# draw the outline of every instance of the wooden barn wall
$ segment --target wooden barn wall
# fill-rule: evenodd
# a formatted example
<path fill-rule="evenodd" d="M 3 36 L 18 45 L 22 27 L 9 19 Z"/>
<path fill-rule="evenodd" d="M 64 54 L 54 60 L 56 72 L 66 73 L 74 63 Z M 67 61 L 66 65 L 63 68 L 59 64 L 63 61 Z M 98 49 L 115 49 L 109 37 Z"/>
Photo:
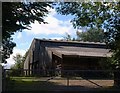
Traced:
<path fill-rule="evenodd" d="M 106 48 L 106 46 L 104 45 L 92 44 L 76 43 L 70 42 L 72 43 L 68 42 L 59 42 L 55 41 L 57 42 L 49 41 L 45 41 L 34 39 L 30 47 L 29 52 L 29 53 L 26 60 L 24 65 L 26 66 L 23 68 L 29 68 L 34 69 L 32 68 L 37 69 L 50 69 L 52 64 L 52 52 L 50 51 L 48 51 L 47 47 L 52 47 L 67 46 L 81 47 L 85 47 L 100 48 Z M 77 65 L 79 64 L 77 63 L 75 64 L 75 63 L 70 62 L 69 60 L 72 60 L 69 58 L 65 58 L 66 61 L 67 59 L 66 63 L 67 65 L 71 64 L 75 66 Z M 73 59 L 75 60 L 73 61 L 77 60 L 76 61 L 76 62 L 80 61 L 78 59 Z M 79 65 L 82 66 L 80 64 L 82 64 L 83 61 L 82 60 L 80 63 Z M 83 62 L 84 66 L 85 66 L 85 65 Z M 68 64 L 67 62 L 68 61 Z M 64 64 L 65 66 L 65 63 Z M 28 64 L 30 65 L 27 65 Z"/>
<path fill-rule="evenodd" d="M 36 40 L 35 47 L 35 49 L 33 49 L 34 53 L 34 62 L 37 61 L 39 61 L 39 68 L 45 69 L 47 66 L 47 69 L 50 65 L 51 67 L 52 62 L 51 64 L 52 60 L 52 52 L 47 50 L 47 47 L 54 47 L 65 46 L 69 46 L 84 47 L 93 47 L 97 48 L 95 47 L 102 48 L 106 48 L 106 46 L 104 45 L 100 45 L 88 44 L 74 43 L 60 42 L 56 42 L 44 41 Z"/>
<path fill-rule="evenodd" d="M 99 69 L 99 67 L 98 58 L 92 58 L 88 57 L 84 58 L 85 57 L 81 58 L 83 57 L 64 57 L 63 59 L 62 66 L 63 68 L 61 69 L 63 69 L 67 70 L 65 69 L 70 70 L 90 70 Z"/>

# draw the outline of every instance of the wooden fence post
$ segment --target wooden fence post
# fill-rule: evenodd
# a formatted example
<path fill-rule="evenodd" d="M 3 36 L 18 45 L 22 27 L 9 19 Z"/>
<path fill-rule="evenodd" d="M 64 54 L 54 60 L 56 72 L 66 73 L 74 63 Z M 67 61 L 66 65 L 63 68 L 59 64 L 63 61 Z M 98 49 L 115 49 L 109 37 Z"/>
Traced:
<path fill-rule="evenodd" d="M 67 71 L 67 86 L 69 86 L 69 73 Z"/>
<path fill-rule="evenodd" d="M 2 93 L 2 86 L 3 88 L 2 84 L 3 82 L 2 83 L 3 77 L 2 79 L 2 74 L 3 68 L 2 70 L 2 65 L 0 65 L 0 93 Z"/>
<path fill-rule="evenodd" d="M 69 86 L 69 77 L 67 77 L 67 86 Z"/>

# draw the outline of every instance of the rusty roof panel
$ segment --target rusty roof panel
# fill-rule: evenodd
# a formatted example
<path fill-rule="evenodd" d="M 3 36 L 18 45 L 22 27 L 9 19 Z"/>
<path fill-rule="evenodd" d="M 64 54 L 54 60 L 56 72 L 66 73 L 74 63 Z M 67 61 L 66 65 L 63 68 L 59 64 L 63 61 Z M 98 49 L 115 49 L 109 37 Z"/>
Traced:
<path fill-rule="evenodd" d="M 90 48 L 78 47 L 74 47 L 60 46 L 61 47 L 58 47 L 54 48 L 56 47 L 52 48 L 48 47 L 49 51 L 50 50 L 55 54 L 60 56 L 61 54 L 61 56 L 64 55 L 72 55 L 85 56 L 99 57 L 111 57 L 111 54 L 113 53 L 109 52 L 109 49 L 94 48 Z"/>

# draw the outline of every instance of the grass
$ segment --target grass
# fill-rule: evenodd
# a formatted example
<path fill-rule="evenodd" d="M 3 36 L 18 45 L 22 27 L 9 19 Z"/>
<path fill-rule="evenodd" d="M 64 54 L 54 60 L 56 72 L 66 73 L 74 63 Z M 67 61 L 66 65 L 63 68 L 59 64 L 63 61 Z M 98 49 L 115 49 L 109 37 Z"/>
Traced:
<path fill-rule="evenodd" d="M 77 91 L 78 90 L 79 92 L 80 88 L 82 90 L 88 90 L 92 89 L 91 86 L 90 82 L 89 81 L 85 80 L 81 81 L 82 80 L 70 80 L 70 83 L 74 85 L 66 86 L 67 82 L 67 79 L 65 78 L 60 78 L 50 79 L 50 77 L 12 77 L 7 80 L 6 81 L 6 91 L 21 91 L 23 93 L 24 91 L 28 92 L 26 91 L 47 91 L 60 90 L 71 91 L 69 90 L 73 91 Z M 99 90 L 113 89 L 113 87 L 112 86 L 108 86 L 110 87 L 99 88 Z M 89 84 L 87 83 L 89 82 Z M 103 83 L 105 83 L 104 81 Z M 76 84 L 78 85 L 75 85 Z M 90 86 L 87 86 L 88 85 Z"/>
<path fill-rule="evenodd" d="M 46 81 L 45 82 L 45 78 L 41 78 L 31 77 L 12 77 L 12 79 L 11 77 L 9 81 L 7 81 L 6 91 L 44 91 L 51 90 L 51 88 L 54 88 L 57 84 L 57 83 Z"/>

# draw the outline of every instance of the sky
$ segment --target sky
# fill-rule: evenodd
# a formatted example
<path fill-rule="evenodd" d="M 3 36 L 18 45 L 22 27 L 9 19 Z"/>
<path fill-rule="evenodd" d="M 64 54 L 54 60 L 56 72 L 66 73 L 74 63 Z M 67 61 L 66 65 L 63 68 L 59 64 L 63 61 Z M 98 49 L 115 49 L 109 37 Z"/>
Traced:
<path fill-rule="evenodd" d="M 25 53 L 29 48 L 33 39 L 35 38 L 44 39 L 42 38 L 51 39 L 63 39 L 66 35 L 66 33 L 70 34 L 73 37 L 77 36 L 76 35 L 76 29 L 73 28 L 72 23 L 70 23 L 70 20 L 74 17 L 70 15 L 69 16 L 65 16 L 60 14 L 56 14 L 58 13 L 53 9 L 48 8 L 48 10 L 51 12 L 47 15 L 48 16 L 44 18 L 47 23 L 48 21 L 48 24 L 39 24 L 36 20 L 34 24 L 31 24 L 31 30 L 24 30 L 21 32 L 17 32 L 12 36 L 13 38 L 13 42 L 17 43 L 16 44 L 16 46 L 13 50 L 13 54 L 11 55 L 9 59 L 7 59 L 7 65 L 6 63 L 5 68 L 11 68 L 9 67 L 15 63 L 13 59 L 13 55 L 14 56 L 18 53 L 19 53 L 23 56 Z"/>

